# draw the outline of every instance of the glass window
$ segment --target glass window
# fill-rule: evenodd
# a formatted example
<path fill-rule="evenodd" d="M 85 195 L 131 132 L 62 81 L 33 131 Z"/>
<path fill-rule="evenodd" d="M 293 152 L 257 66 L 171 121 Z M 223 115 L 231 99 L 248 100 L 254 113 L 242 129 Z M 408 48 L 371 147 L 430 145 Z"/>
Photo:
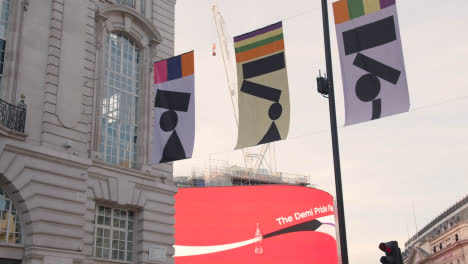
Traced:
<path fill-rule="evenodd" d="M 16 209 L 11 200 L 5 194 L 1 188 L 0 190 L 0 243 L 4 243 L 21 244 L 22 242 L 22 238 L 21 225 L 19 217 Z"/>
<path fill-rule="evenodd" d="M 107 36 L 106 57 L 104 76 L 104 87 L 102 103 L 102 128 L 101 149 L 105 161 L 118 165 L 122 167 L 134 168 L 135 164 L 138 114 L 137 114 L 140 84 L 140 52 L 133 41 L 130 40 L 126 35 L 119 33 L 112 33 Z"/>
<path fill-rule="evenodd" d="M 144 16 L 145 14 L 145 0 L 140 0 L 139 3 L 140 7 L 140 11 Z"/>
<path fill-rule="evenodd" d="M 10 0 L 0 0 L 0 84 L 3 76 L 3 74 L 5 59 L 5 50 L 8 32 L 9 8 L 10 10 Z"/>
<path fill-rule="evenodd" d="M 101 258 L 128 261 L 133 261 L 134 250 L 134 212 L 125 210 L 101 206 L 97 206 L 96 210 L 94 244 L 94 256 Z"/>
<path fill-rule="evenodd" d="M 132 8 L 135 8 L 135 3 L 134 1 L 136 0 L 115 0 L 116 3 L 119 4 L 125 5 Z"/>
<path fill-rule="evenodd" d="M 116 3 L 119 4 L 125 5 L 132 8 L 135 8 L 135 0 L 115 0 Z"/>
<path fill-rule="evenodd" d="M 145 0 L 115 0 L 115 3 L 118 4 L 124 5 L 135 9 L 139 11 L 141 14 L 145 15 Z"/>

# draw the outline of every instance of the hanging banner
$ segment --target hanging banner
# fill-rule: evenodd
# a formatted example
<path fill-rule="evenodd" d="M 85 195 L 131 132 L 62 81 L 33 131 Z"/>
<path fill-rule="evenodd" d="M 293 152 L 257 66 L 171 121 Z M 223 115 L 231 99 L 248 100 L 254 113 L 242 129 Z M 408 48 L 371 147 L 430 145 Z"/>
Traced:
<path fill-rule="evenodd" d="M 341 0 L 333 3 L 337 37 L 341 64 L 346 116 L 345 125 L 351 125 L 409 111 L 410 106 L 407 79 L 405 69 L 396 7 L 395 0 Z"/>
<path fill-rule="evenodd" d="M 174 256 L 175 264 L 205 264 L 209 263 L 224 264 L 283 264 L 287 263 L 300 264 L 338 264 L 334 205 L 332 196 L 324 191 L 307 187 L 276 185 L 264 186 L 241 186 L 198 188 L 180 188 L 175 197 L 175 252 Z"/>
<path fill-rule="evenodd" d="M 234 41 L 236 56 L 238 81 L 239 121 L 239 128 L 238 139 L 236 149 L 248 147 L 285 139 L 288 135 L 290 118 L 289 93 L 285 57 L 282 22 L 281 22 L 235 37 Z"/>
<path fill-rule="evenodd" d="M 154 113 L 152 155 L 152 163 L 160 163 L 173 161 L 190 158 L 193 150 L 195 129 L 194 82 L 194 52 L 192 51 L 181 55 L 154 63 L 154 92 L 155 96 L 154 109 Z"/>

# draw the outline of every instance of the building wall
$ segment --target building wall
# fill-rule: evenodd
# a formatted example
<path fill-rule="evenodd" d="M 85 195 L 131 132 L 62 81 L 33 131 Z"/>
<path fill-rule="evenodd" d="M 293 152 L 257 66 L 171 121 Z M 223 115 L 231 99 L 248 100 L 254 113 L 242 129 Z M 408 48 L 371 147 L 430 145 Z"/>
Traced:
<path fill-rule="evenodd" d="M 419 237 L 414 238 L 407 242 L 407 246 L 404 255 L 404 264 L 421 264 L 425 263 L 430 264 L 468 264 L 468 196 L 443 213 L 423 229 L 426 231 Z"/>
<path fill-rule="evenodd" d="M 174 194 L 178 191 L 172 180 L 172 163 L 153 165 L 150 161 L 153 117 L 151 107 L 154 103 L 152 65 L 155 61 L 172 56 L 174 51 L 174 12 L 175 0 L 146 0 L 143 14 L 138 10 L 115 4 L 113 0 L 11 0 L 9 31 L 6 58 L 6 66 L 0 94 L 2 100 L 15 104 L 24 96 L 28 107 L 24 134 L 0 127 L 0 187 L 16 205 L 21 219 L 23 231 L 23 242 L 19 245 L 0 244 L 0 258 L 22 259 L 23 263 L 114 263 L 94 257 L 95 218 L 97 205 L 134 211 L 136 215 L 134 263 L 149 263 L 149 246 L 159 246 L 165 248 L 167 261 L 153 263 L 173 263 L 174 226 Z M 139 124 L 137 168 L 125 168 L 105 162 L 100 151 L 100 114 L 101 104 L 104 36 L 112 31 L 124 31 L 139 45 L 142 54 L 141 101 L 139 112 L 141 120 Z"/>

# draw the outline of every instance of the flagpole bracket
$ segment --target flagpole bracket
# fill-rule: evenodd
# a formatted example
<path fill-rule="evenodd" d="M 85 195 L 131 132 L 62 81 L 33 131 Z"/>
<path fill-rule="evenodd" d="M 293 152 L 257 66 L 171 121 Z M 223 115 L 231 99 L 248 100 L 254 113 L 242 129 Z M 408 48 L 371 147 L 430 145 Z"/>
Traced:
<path fill-rule="evenodd" d="M 321 76 L 321 73 L 319 69 L 319 77 L 316 78 L 317 84 L 317 92 L 320 93 L 323 97 L 328 98 L 329 92 L 329 83 L 327 77 L 326 79 L 326 74 L 325 76 Z"/>

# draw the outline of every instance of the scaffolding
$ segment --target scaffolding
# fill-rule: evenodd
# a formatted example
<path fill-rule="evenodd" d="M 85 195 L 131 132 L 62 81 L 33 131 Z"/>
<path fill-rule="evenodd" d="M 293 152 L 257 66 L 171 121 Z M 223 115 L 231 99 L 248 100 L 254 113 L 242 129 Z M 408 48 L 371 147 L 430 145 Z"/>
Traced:
<path fill-rule="evenodd" d="M 203 187 L 226 186 L 262 185 L 270 185 L 274 184 L 285 185 L 311 186 L 308 176 L 279 172 L 273 172 L 263 169 L 259 169 L 255 170 L 251 169 L 247 169 L 237 166 L 232 166 L 230 167 L 216 167 L 203 170 L 193 171 L 191 176 L 181 176 L 175 175 L 174 181 L 178 187 Z"/>

